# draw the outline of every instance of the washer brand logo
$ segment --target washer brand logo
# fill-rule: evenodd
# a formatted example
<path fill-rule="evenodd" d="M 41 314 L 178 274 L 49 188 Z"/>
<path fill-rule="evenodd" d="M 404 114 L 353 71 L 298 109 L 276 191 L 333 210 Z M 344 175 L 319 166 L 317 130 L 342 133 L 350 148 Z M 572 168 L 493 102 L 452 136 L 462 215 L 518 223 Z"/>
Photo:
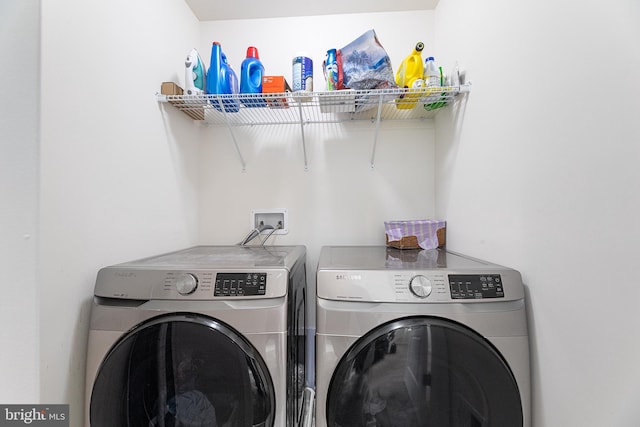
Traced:
<path fill-rule="evenodd" d="M 362 280 L 362 276 L 359 274 L 336 274 L 336 280 L 349 280 L 358 281 Z"/>
<path fill-rule="evenodd" d="M 36 425 L 42 427 L 69 427 L 69 405 L 0 405 L 0 427 L 5 427 L 21 425 Z"/>
<path fill-rule="evenodd" d="M 123 278 L 127 278 L 136 277 L 136 276 L 135 272 L 126 272 L 118 271 L 113 274 L 117 277 Z"/>

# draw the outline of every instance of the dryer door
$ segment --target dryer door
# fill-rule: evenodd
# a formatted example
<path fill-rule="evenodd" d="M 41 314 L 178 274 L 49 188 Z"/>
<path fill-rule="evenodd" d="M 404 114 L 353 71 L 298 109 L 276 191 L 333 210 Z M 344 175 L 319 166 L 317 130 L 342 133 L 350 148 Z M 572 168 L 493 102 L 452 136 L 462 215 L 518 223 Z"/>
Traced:
<path fill-rule="evenodd" d="M 340 361 L 329 386 L 326 411 L 327 426 L 332 427 L 358 427 L 362 426 L 395 427 L 435 426 L 442 427 L 514 427 L 523 425 L 523 414 L 519 391 L 514 376 L 502 357 L 489 342 L 468 328 L 448 320 L 425 317 L 403 319 L 380 326 L 356 342 Z"/>
<path fill-rule="evenodd" d="M 141 325 L 126 335 L 112 348 L 99 369 L 91 395 L 90 418 L 92 427 L 135 426 L 194 426 L 211 427 L 234 426 L 273 426 L 275 414 L 275 392 L 268 370 L 258 352 L 238 333 L 226 325 L 206 317 L 187 314 L 176 314 L 155 318 Z"/>

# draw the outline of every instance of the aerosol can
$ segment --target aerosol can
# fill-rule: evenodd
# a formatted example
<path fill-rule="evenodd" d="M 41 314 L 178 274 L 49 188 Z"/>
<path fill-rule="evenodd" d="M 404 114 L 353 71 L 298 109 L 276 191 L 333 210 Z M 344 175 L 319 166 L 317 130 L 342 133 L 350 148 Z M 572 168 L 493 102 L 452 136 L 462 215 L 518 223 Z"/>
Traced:
<path fill-rule="evenodd" d="M 194 48 L 189 53 L 185 61 L 185 95 L 202 95 L 206 93 L 206 71 L 205 66 L 197 50 Z"/>

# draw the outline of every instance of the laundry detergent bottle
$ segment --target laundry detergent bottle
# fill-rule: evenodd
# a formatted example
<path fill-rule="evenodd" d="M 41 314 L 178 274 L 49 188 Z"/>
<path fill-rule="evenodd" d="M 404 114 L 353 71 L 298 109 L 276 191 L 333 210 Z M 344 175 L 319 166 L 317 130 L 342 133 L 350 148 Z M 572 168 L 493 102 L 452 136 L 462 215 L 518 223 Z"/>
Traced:
<path fill-rule="evenodd" d="M 425 87 L 425 95 L 424 99 L 425 103 L 423 107 L 427 111 L 432 111 L 443 107 L 447 105 L 445 92 L 441 92 L 441 88 L 443 85 L 443 77 L 442 68 L 436 65 L 434 57 L 426 57 L 424 73 Z"/>
<path fill-rule="evenodd" d="M 260 62 L 258 51 L 256 47 L 252 46 L 248 47 L 246 57 L 241 64 L 240 91 L 241 94 L 258 94 L 262 93 L 262 84 L 264 72 L 264 67 L 261 61 Z M 262 97 L 246 97 L 242 96 L 241 101 L 248 107 L 261 107 L 266 105 Z"/>
<path fill-rule="evenodd" d="M 401 88 L 410 90 L 396 99 L 396 107 L 399 109 L 410 109 L 415 107 L 421 95 L 420 93 L 424 86 L 424 67 L 421 53 L 424 48 L 423 42 L 418 42 L 410 55 L 403 60 L 395 75 L 396 84 Z"/>
<path fill-rule="evenodd" d="M 210 64 L 206 80 L 207 93 L 213 95 L 222 95 L 209 98 L 211 103 L 218 111 L 223 111 L 223 106 L 225 112 L 235 112 L 239 111 L 240 106 L 236 95 L 239 91 L 237 76 L 227 61 L 226 55 L 223 52 L 219 42 L 213 42 L 212 46 Z"/>

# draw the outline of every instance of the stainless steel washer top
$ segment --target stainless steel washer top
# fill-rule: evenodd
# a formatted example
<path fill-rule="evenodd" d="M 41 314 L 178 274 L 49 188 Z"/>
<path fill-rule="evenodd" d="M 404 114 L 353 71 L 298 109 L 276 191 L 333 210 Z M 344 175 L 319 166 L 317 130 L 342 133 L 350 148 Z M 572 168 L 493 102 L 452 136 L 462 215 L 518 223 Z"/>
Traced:
<path fill-rule="evenodd" d="M 400 269 L 425 269 L 448 268 L 490 268 L 493 264 L 478 260 L 441 249 L 431 250 L 404 250 L 380 246 L 325 246 L 322 251 L 319 269 L 367 270 Z"/>
<path fill-rule="evenodd" d="M 196 246 L 178 251 L 146 258 L 117 265 L 117 267 L 144 267 L 177 269 L 200 268 L 234 268 L 238 269 L 266 267 L 273 268 L 284 268 L 290 270 L 294 264 L 304 252 L 304 246 L 236 246 Z"/>

